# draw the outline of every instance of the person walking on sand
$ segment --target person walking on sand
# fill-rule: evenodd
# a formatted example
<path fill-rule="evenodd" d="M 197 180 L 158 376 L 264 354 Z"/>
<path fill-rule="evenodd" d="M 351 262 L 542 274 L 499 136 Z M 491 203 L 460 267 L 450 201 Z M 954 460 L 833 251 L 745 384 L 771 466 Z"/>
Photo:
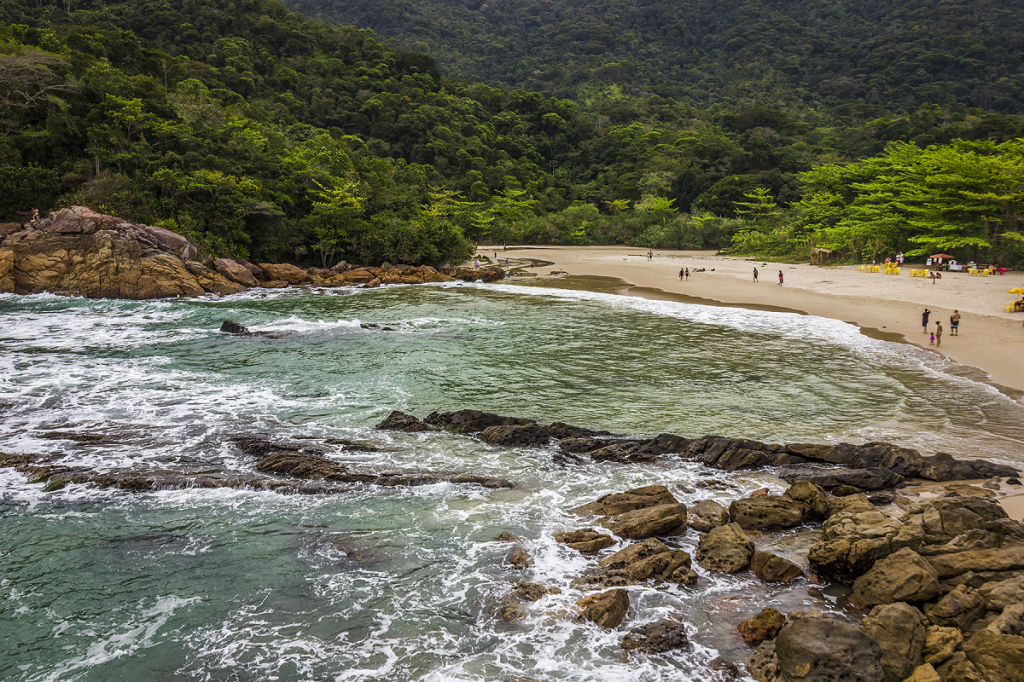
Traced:
<path fill-rule="evenodd" d="M 928 328 L 929 317 L 932 312 L 928 309 L 926 307 L 922 314 L 922 319 L 923 333 L 928 333 Z"/>
<path fill-rule="evenodd" d="M 758 270 L 755 266 L 753 269 L 753 281 L 756 282 L 758 281 Z"/>
<path fill-rule="evenodd" d="M 935 331 L 936 347 L 941 346 L 941 338 L 943 331 L 942 327 L 941 322 L 937 322 Z"/>
<path fill-rule="evenodd" d="M 778 274 L 779 286 L 783 285 L 784 281 L 784 277 L 783 272 L 781 269 Z"/>
<path fill-rule="evenodd" d="M 954 310 L 954 312 L 950 319 L 951 333 L 952 336 L 958 336 L 958 328 L 961 316 L 958 310 Z"/>

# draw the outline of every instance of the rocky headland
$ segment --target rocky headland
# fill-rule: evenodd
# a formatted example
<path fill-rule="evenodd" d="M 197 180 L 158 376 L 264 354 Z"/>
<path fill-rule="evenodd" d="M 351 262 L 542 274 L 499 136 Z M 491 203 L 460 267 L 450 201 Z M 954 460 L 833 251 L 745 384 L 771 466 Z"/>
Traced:
<path fill-rule="evenodd" d="M 90 298 L 145 299 L 211 294 L 226 295 L 257 288 L 361 286 L 371 288 L 386 284 L 415 284 L 456 281 L 497 281 L 505 276 L 500 268 L 471 269 L 460 267 L 436 268 L 421 266 L 384 264 L 379 267 L 360 267 L 341 262 L 329 269 L 317 268 L 303 269 L 291 264 L 251 263 L 244 260 L 226 258 L 198 260 L 197 248 L 181 235 L 161 227 L 136 224 L 75 205 L 29 223 L 0 225 L 0 293 L 36 294 L 44 292 Z"/>
<path fill-rule="evenodd" d="M 1024 524 L 1008 517 L 992 489 L 1021 486 L 1014 468 L 980 460 L 960 460 L 946 454 L 926 455 L 886 443 L 858 445 L 771 444 L 712 436 L 690 439 L 665 433 L 653 439 L 630 439 L 559 423 L 544 425 L 528 420 L 463 409 L 453 413 L 434 413 L 422 420 L 399 412 L 391 413 L 377 428 L 413 432 L 441 429 L 471 434 L 496 446 L 551 447 L 555 460 L 568 467 L 585 461 L 634 463 L 673 458 L 729 471 L 766 467 L 791 484 L 780 496 L 761 490 L 724 506 L 708 499 L 687 507 L 660 483 L 607 495 L 570 511 L 581 517 L 581 526 L 555 534 L 555 540 L 591 559 L 593 566 L 571 582 L 574 589 L 595 592 L 575 602 L 575 617 L 607 629 L 623 629 L 622 648 L 627 652 L 662 653 L 690 647 L 683 617 L 666 617 L 629 630 L 630 586 L 692 588 L 702 583 L 695 564 L 709 575 L 750 572 L 766 585 L 805 580 L 809 585 L 830 583 L 844 588 L 840 615 L 798 610 L 785 614 L 769 606 L 734 627 L 750 648 L 747 673 L 759 682 L 1024 682 Z M 557 587 L 517 580 L 494 612 L 509 623 L 526 617 L 532 604 L 561 591 Z M 795 527 L 818 528 L 802 566 L 757 545 Z M 533 565 L 519 538 L 504 532 L 499 540 L 514 544 L 505 561 L 517 572 Z M 904 487 L 916 481 L 944 482 L 991 478 L 984 486 L 953 482 L 936 486 L 934 497 L 917 499 Z M 738 679 L 742 673 L 731 663 L 718 659 L 710 667 L 707 679 Z M 693 557 L 676 540 L 691 529 L 699 535 Z"/>

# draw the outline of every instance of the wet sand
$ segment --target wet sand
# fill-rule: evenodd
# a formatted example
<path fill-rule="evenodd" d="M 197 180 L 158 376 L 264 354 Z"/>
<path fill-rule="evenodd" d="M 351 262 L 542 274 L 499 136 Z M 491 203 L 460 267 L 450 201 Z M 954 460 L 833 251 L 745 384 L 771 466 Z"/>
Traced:
<path fill-rule="evenodd" d="M 1024 286 L 1024 271 L 1007 272 L 1004 276 L 972 277 L 965 273 L 944 273 L 940 281 L 909 277 L 909 265 L 898 276 L 860 272 L 857 266 L 812 266 L 808 264 L 782 264 L 716 255 L 710 251 L 657 251 L 649 262 L 644 249 L 629 247 L 510 247 L 506 250 L 480 247 L 481 256 L 510 258 L 509 267 L 519 267 L 542 278 L 563 280 L 552 285 L 665 300 L 809 314 L 841 320 L 857 325 L 870 337 L 905 341 L 944 355 L 954 361 L 982 369 L 991 376 L 991 381 L 1019 400 L 1024 400 L 1024 313 L 1006 313 L 1003 306 L 1016 298 L 1006 290 Z M 935 322 L 941 322 L 944 330 L 939 347 L 929 347 L 928 336 L 922 331 L 921 314 L 926 307 L 932 311 L 928 331 L 935 331 Z M 956 308 L 962 317 L 958 336 L 951 336 L 949 318 Z M 679 269 L 705 269 L 686 280 L 680 281 Z M 753 267 L 759 268 L 759 282 L 753 282 Z M 783 270 L 784 285 L 778 285 L 778 271 Z"/>

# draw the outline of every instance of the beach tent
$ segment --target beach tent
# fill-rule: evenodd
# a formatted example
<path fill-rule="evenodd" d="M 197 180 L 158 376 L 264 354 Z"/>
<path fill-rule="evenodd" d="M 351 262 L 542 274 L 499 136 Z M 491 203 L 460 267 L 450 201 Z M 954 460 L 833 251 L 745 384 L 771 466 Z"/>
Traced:
<path fill-rule="evenodd" d="M 1022 288 L 1018 287 L 1018 288 L 1009 289 L 1007 293 L 1018 295 L 1024 295 L 1024 288 Z"/>
<path fill-rule="evenodd" d="M 930 258 L 935 259 L 951 259 L 954 257 L 948 254 L 940 253 L 939 254 L 935 254 L 930 256 Z"/>

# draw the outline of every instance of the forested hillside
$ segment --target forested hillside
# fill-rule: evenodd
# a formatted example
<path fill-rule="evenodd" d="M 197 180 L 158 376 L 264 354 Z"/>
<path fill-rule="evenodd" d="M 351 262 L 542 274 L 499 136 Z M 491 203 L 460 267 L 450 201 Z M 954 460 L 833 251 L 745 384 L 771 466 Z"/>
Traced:
<path fill-rule="evenodd" d="M 715 104 L 831 108 L 847 105 L 882 107 L 889 111 L 911 112 L 923 104 L 956 105 L 1019 113 L 1024 102 L 1024 8 L 1011 0 L 908 0 L 899 3 L 874 0 L 396 0 L 284 0 L 303 13 L 375 30 L 380 39 L 436 56 L 445 75 L 548 92 L 561 97 L 587 96 L 598 85 L 621 87 L 633 94 L 654 93 L 703 107 Z"/>
<path fill-rule="evenodd" d="M 0 6 L 0 215 L 77 203 L 142 222 L 165 225 L 186 235 L 207 253 L 312 263 L 342 258 L 363 263 L 395 262 L 440 264 L 465 258 L 476 242 L 625 243 L 656 247 L 736 248 L 798 257 L 814 244 L 829 243 L 855 259 L 881 246 L 906 250 L 923 231 L 921 212 L 894 211 L 891 229 L 877 239 L 865 239 L 857 187 L 863 175 L 843 174 L 823 194 L 814 172 L 886 154 L 890 143 L 947 147 L 957 139 L 977 143 L 964 158 L 999 157 L 1002 219 L 980 209 L 933 215 L 997 237 L 991 248 L 1018 247 L 1001 230 L 1019 231 L 1021 157 L 1013 141 L 1024 135 L 1024 116 L 961 106 L 922 105 L 904 113 L 852 100 L 830 111 L 748 104 L 707 108 L 657 95 L 627 95 L 621 87 L 595 88 L 584 102 L 443 77 L 431 57 L 386 46 L 369 31 L 304 18 L 272 0 L 65 0 L 59 3 L 10 0 Z M 912 176 L 920 180 L 928 163 L 947 156 L 924 156 Z M 822 210 L 824 201 L 845 214 L 841 218 Z M 977 239 L 963 247 L 986 249 Z"/>

